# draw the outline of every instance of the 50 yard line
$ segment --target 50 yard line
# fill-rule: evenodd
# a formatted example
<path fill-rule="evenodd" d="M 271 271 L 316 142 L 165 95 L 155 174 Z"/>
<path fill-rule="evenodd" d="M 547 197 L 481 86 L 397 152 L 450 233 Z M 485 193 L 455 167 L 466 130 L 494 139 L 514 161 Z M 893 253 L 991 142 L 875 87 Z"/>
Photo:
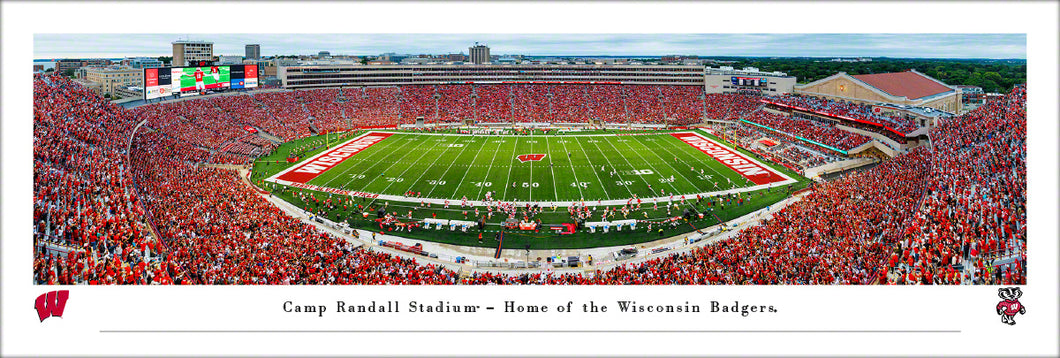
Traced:
<path fill-rule="evenodd" d="M 507 200 L 506 194 L 508 189 L 507 181 L 510 180 L 511 171 L 514 166 L 514 159 L 515 159 L 518 146 L 518 137 L 514 141 L 514 142 L 511 162 L 509 164 L 509 170 L 508 175 L 504 184 L 505 190 L 502 196 L 499 200 Z"/>

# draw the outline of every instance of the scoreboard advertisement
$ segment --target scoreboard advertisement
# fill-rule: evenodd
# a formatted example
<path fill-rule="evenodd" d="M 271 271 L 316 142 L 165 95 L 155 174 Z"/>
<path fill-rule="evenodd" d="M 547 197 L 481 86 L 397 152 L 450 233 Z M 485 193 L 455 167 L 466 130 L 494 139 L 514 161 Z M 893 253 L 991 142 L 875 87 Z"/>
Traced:
<path fill-rule="evenodd" d="M 733 85 L 740 86 L 766 87 L 768 84 L 768 78 L 760 78 L 738 77 L 734 76 L 730 78 Z"/>
<path fill-rule="evenodd" d="M 216 65 L 214 66 L 177 67 L 150 68 L 144 70 L 144 99 L 153 99 L 178 94 L 185 96 L 198 95 L 208 90 L 213 91 L 227 89 L 253 88 L 258 86 L 257 65 Z"/>

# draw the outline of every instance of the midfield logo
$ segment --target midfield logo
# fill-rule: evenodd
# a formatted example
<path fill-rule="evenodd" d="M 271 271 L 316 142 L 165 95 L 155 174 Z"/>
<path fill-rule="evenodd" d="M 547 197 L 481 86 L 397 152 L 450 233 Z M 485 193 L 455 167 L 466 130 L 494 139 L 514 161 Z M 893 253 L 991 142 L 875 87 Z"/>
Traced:
<path fill-rule="evenodd" d="M 64 311 L 66 303 L 69 297 L 69 293 L 68 290 L 59 290 L 45 293 L 37 297 L 35 301 L 35 308 L 41 322 L 46 319 L 53 316 L 57 317 L 61 317 Z"/>
<path fill-rule="evenodd" d="M 546 155 L 547 154 L 523 154 L 525 155 L 521 155 L 517 156 L 517 160 L 518 158 L 521 162 L 534 161 L 539 161 L 543 159 Z"/>

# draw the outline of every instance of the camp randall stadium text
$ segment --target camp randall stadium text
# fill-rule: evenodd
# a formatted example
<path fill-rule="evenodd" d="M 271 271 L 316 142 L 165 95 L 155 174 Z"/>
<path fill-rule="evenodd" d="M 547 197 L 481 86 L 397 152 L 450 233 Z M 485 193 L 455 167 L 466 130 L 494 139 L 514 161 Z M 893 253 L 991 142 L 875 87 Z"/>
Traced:
<path fill-rule="evenodd" d="M 570 301 L 559 304 L 527 304 L 515 301 L 506 301 L 496 306 L 457 304 L 447 300 L 431 301 L 410 301 L 403 303 L 397 300 L 381 301 L 353 302 L 338 300 L 330 304 L 306 304 L 288 300 L 283 302 L 282 307 L 283 312 L 293 314 L 307 314 L 322 317 L 326 314 L 387 313 L 469 313 L 491 312 L 530 314 L 565 313 L 576 312 L 618 314 L 655 313 L 706 313 L 729 314 L 747 317 L 753 314 L 774 314 L 779 311 L 772 305 L 749 304 L 739 301 L 687 301 L 677 304 L 667 304 L 645 303 L 629 300 L 619 300 L 607 302 L 595 301 L 580 302 Z"/>

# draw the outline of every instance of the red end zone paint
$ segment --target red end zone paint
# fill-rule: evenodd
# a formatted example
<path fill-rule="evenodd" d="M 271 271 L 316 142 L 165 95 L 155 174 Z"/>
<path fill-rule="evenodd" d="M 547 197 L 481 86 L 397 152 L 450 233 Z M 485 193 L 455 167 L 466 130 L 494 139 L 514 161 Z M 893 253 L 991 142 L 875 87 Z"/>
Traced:
<path fill-rule="evenodd" d="M 278 179 L 298 183 L 306 183 L 352 156 L 392 135 L 391 133 L 374 133 L 360 138 L 356 140 L 334 148 L 299 165 L 276 178 Z"/>
<path fill-rule="evenodd" d="M 756 184 L 761 185 L 776 182 L 784 181 L 785 179 L 768 167 L 763 165 L 756 164 L 745 156 L 738 152 L 731 150 L 712 141 L 693 133 L 672 133 L 673 136 L 698 149 Z"/>

